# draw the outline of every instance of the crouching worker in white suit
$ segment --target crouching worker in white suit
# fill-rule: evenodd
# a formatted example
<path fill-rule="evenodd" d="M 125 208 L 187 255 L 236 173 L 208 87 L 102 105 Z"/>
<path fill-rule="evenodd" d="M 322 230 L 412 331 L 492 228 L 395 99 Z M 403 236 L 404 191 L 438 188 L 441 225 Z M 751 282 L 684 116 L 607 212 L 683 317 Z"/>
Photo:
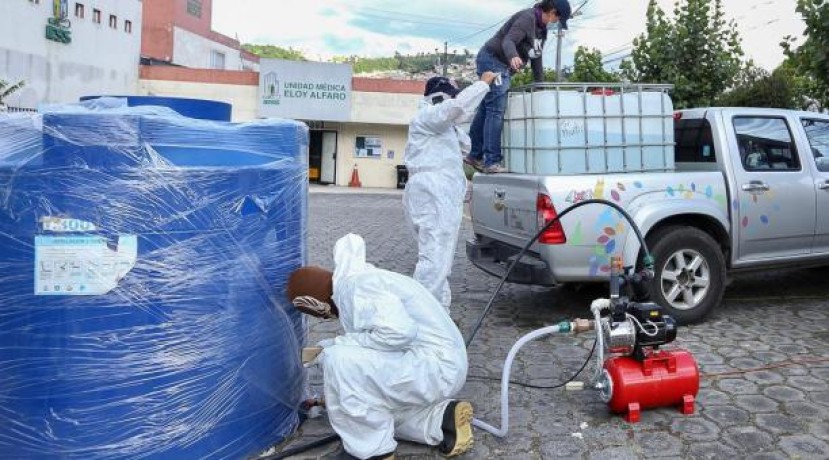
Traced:
<path fill-rule="evenodd" d="M 462 215 L 467 183 L 463 167 L 463 157 L 471 147 L 469 136 L 456 126 L 474 115 L 478 106 L 488 92 L 496 74 L 492 72 L 483 72 L 479 81 L 460 92 L 446 77 L 432 77 L 426 84 L 425 96 L 416 115 L 409 125 L 409 133 L 404 159 L 409 175 L 403 198 L 405 215 L 418 238 L 418 259 L 413 277 L 420 282 L 448 309 L 452 301 L 448 278 L 451 272 Z"/>
<path fill-rule="evenodd" d="M 324 373 L 324 398 L 331 425 L 341 438 L 347 454 L 360 459 L 392 459 L 397 445 L 395 438 L 436 446 L 447 456 L 456 456 L 472 447 L 472 407 L 469 402 L 452 400 L 465 383 L 467 371 L 467 356 L 462 336 L 444 308 L 420 283 L 406 276 L 376 268 L 366 262 L 365 243 L 360 236 L 349 234 L 337 241 L 334 249 L 335 273 L 316 267 L 303 267 L 292 273 L 288 285 L 288 295 L 296 307 L 305 313 L 324 318 L 339 318 L 345 334 L 319 342 L 324 351 L 319 355 Z"/>

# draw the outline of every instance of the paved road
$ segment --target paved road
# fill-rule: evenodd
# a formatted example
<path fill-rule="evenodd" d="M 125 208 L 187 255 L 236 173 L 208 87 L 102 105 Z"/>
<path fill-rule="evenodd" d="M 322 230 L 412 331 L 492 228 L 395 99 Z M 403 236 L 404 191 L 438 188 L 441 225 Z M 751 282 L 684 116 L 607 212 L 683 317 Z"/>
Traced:
<path fill-rule="evenodd" d="M 676 345 L 694 352 L 703 374 L 696 415 L 684 416 L 670 408 L 643 412 L 641 423 L 631 425 L 609 412 L 593 391 L 571 392 L 511 387 L 510 432 L 504 440 L 477 430 L 475 450 L 461 458 L 547 459 L 552 458 L 618 459 L 635 458 L 829 458 L 829 268 L 741 276 L 729 287 L 723 304 L 703 324 L 680 329 Z M 523 334 L 565 318 L 586 317 L 591 299 L 607 295 L 603 287 L 578 291 L 506 285 L 470 350 L 470 378 L 461 396 L 474 402 L 477 417 L 498 426 L 500 383 L 486 378 L 500 376 L 503 361 L 511 345 Z M 403 222 L 399 195 L 330 194 L 316 192 L 310 196 L 310 262 L 331 267 L 333 263 L 331 252 L 336 239 L 348 232 L 360 233 L 367 241 L 369 261 L 383 268 L 411 274 L 417 256 L 414 242 Z M 526 346 L 514 365 L 513 378 L 537 385 L 550 385 L 563 379 L 580 367 L 592 344 L 591 337 L 558 336 Z M 463 242 L 471 233 L 470 222 L 464 222 L 451 281 L 455 302 L 452 313 L 465 335 L 476 321 L 497 281 L 471 266 L 464 254 Z M 325 416 L 307 421 L 287 447 L 297 446 L 332 432 Z M 401 442 L 397 458 L 441 458 L 435 450 Z M 337 331 L 336 323 L 313 323 L 310 344 Z M 341 448 L 336 443 L 295 458 L 329 458 Z M 311 384 L 320 384 L 320 375 L 312 375 Z"/>

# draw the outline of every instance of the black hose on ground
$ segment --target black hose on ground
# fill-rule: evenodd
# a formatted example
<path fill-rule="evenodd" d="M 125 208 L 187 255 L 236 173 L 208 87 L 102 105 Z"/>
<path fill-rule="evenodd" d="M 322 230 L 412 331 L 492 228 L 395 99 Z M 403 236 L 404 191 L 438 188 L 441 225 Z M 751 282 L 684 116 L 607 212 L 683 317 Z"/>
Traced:
<path fill-rule="evenodd" d="M 645 253 L 645 268 L 652 268 L 653 260 L 641 232 L 631 216 L 620 206 L 612 202 L 601 199 L 590 199 L 574 204 L 563 211 L 540 229 L 533 238 L 529 240 L 517 255 L 500 280 L 498 285 L 492 295 L 469 337 L 464 343 L 467 349 L 477 333 L 490 310 L 496 297 L 519 260 L 544 232 L 568 213 L 582 206 L 590 204 L 604 204 L 611 207 L 620 212 L 631 225 Z M 333 434 L 328 436 L 298 447 L 292 448 L 264 458 L 264 460 L 281 460 L 293 455 L 297 455 L 340 439 L 339 435 Z M 594 343 L 593 348 L 579 371 L 565 383 L 547 388 L 558 388 L 577 377 L 586 366 L 592 356 L 596 344 Z M 514 382 L 520 385 L 537 388 L 545 388 L 543 387 Z M 483 377 L 474 376 L 478 378 L 487 378 Z"/>
<path fill-rule="evenodd" d="M 477 333 L 490 310 L 496 297 L 514 268 L 527 251 L 538 239 L 544 232 L 566 215 L 577 208 L 591 204 L 603 204 L 613 208 L 623 215 L 630 224 L 636 235 L 641 245 L 645 255 L 644 261 L 646 269 L 652 269 L 653 263 L 653 259 L 650 253 L 644 238 L 640 230 L 630 215 L 620 206 L 613 202 L 601 199 L 591 199 L 579 202 L 567 208 L 543 226 L 524 246 L 514 259 L 502 276 L 496 288 L 484 309 L 484 310 L 465 343 L 467 349 Z"/>
<path fill-rule="evenodd" d="M 340 440 L 339 435 L 335 434 L 330 435 L 297 447 L 291 448 L 262 458 L 261 460 L 281 460 L 291 456 L 300 454 L 312 449 Z"/>

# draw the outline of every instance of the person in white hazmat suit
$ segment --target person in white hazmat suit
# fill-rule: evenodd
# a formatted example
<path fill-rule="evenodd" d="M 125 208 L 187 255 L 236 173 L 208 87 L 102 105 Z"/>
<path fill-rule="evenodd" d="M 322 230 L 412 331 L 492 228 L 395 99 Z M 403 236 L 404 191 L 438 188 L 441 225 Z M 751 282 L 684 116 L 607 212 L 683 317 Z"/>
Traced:
<path fill-rule="evenodd" d="M 472 117 L 496 77 L 494 72 L 483 72 L 479 81 L 461 91 L 446 77 L 434 77 L 429 79 L 418 111 L 410 124 L 404 160 L 409 176 L 403 198 L 405 217 L 417 236 L 418 248 L 418 259 L 413 277 L 423 284 L 448 311 L 451 304 L 451 293 L 448 279 L 450 275 L 463 213 L 463 202 L 467 187 L 466 177 L 463 168 L 463 157 L 471 147 L 469 136 L 456 126 Z"/>
<path fill-rule="evenodd" d="M 362 459 L 392 459 L 397 445 L 395 438 L 436 446 L 447 456 L 459 455 L 472 447 L 472 405 L 468 402 L 451 399 L 465 384 L 468 364 L 463 338 L 444 308 L 420 283 L 406 276 L 377 268 L 366 262 L 365 243 L 359 235 L 348 234 L 336 242 L 334 250 L 335 269 L 333 273 L 320 267 L 303 267 L 292 273 L 288 285 L 288 297 L 300 311 L 322 318 L 339 318 L 345 334 L 318 343 L 323 349 L 319 356 L 324 377 L 324 398 L 331 425 L 341 438 L 347 455 Z"/>

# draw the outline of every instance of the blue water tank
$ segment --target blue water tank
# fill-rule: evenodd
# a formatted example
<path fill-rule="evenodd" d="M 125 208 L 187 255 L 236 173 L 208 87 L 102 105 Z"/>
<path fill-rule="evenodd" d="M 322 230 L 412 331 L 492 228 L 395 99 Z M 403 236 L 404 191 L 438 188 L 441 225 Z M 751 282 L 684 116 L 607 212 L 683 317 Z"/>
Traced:
<path fill-rule="evenodd" d="M 167 107 L 184 116 L 197 119 L 220 121 L 231 121 L 232 105 L 228 103 L 210 100 L 173 97 L 149 96 L 106 96 L 94 95 L 81 97 L 79 101 L 86 101 L 96 99 L 103 97 L 113 97 L 126 99 L 128 107 L 149 106 L 156 106 Z"/>
<path fill-rule="evenodd" d="M 168 113 L 124 109 L 117 111 L 46 113 L 43 117 L 41 161 L 21 160 L 19 152 L 0 151 L 0 458 L 245 458 L 287 438 L 299 424 L 297 408 L 303 396 L 304 375 L 299 356 L 305 339 L 302 318 L 284 297 L 288 273 L 305 263 L 307 204 L 307 126 L 293 121 L 265 120 L 238 125 L 184 118 Z"/>

